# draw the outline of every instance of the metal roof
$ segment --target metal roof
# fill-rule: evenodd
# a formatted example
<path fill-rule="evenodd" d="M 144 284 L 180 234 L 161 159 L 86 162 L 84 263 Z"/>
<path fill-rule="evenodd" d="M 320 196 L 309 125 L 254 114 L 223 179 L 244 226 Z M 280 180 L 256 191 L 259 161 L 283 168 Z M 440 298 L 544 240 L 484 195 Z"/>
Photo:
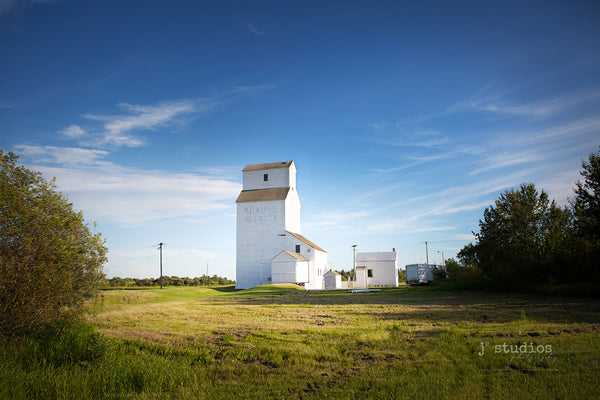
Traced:
<path fill-rule="evenodd" d="M 293 161 L 287 161 L 283 162 L 269 163 L 247 165 L 243 168 L 243 172 L 249 171 L 264 170 L 271 169 L 284 168 L 288 168 L 292 165 Z"/>
<path fill-rule="evenodd" d="M 377 261 L 393 261 L 397 260 L 397 252 L 356 252 L 356 262 Z"/>
<path fill-rule="evenodd" d="M 286 200 L 290 187 L 280 187 L 278 188 L 263 189 L 247 190 L 243 190 L 240 194 L 236 200 L 236 203 L 242 202 L 265 201 Z"/>
<path fill-rule="evenodd" d="M 307 259 L 299 254 L 284 250 L 283 250 L 274 257 L 273 256 L 272 261 L 274 260 L 282 254 L 286 254 L 298 261 L 308 261 Z"/>
<path fill-rule="evenodd" d="M 300 234 L 289 231 L 285 231 L 287 232 L 294 236 L 303 242 L 316 250 L 318 250 L 327 253 L 327 251 L 326 251 Z"/>

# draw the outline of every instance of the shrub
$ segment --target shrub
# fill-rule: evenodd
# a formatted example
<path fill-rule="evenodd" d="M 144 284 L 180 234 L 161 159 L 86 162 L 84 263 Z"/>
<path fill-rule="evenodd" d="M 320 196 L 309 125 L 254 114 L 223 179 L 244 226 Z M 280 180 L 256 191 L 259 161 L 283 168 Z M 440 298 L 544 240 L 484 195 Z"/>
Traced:
<path fill-rule="evenodd" d="M 81 314 L 83 310 L 83 301 L 91 295 L 102 278 L 101 268 L 106 259 L 106 249 L 100 234 L 92 234 L 85 223 L 81 212 L 75 212 L 65 196 L 57 191 L 54 181 L 48 182 L 38 173 L 17 165 L 17 155 L 0 151 L 0 335 L 10 336 L 22 333 L 28 333 L 42 326 Z"/>

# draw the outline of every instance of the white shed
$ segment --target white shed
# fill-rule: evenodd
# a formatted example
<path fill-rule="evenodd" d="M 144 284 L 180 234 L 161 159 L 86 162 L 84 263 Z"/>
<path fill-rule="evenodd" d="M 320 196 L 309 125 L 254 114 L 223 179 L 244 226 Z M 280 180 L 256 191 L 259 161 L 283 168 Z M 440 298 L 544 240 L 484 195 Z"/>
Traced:
<path fill-rule="evenodd" d="M 357 283 L 356 287 L 361 287 L 360 283 L 364 282 L 366 287 L 389 286 L 398 286 L 398 277 L 397 254 L 394 250 L 391 252 L 364 252 L 356 253 L 356 267 Z"/>
<path fill-rule="evenodd" d="M 271 269 L 272 283 L 307 283 L 309 280 L 309 261 L 299 254 L 283 250 L 271 260 Z"/>
<path fill-rule="evenodd" d="M 341 274 L 331 270 L 324 274 L 324 289 L 338 289 L 342 288 Z"/>

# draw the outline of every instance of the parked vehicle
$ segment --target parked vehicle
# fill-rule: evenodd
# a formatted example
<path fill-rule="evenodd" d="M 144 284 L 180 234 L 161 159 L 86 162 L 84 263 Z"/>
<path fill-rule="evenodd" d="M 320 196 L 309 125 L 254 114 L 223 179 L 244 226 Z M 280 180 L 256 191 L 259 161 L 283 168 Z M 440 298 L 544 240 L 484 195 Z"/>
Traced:
<path fill-rule="evenodd" d="M 427 285 L 434 280 L 434 270 L 437 268 L 443 268 L 445 267 L 432 264 L 413 264 L 405 266 L 406 270 L 406 280 L 407 284 L 412 285 Z"/>

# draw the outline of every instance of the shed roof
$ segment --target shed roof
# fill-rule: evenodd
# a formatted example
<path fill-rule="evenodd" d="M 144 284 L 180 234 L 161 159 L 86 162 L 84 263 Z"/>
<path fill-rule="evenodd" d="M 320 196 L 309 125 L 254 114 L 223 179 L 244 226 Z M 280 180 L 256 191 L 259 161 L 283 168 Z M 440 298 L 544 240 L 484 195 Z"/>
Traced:
<path fill-rule="evenodd" d="M 324 275 L 331 274 L 338 276 L 341 276 L 341 274 L 335 271 L 331 270 L 327 271 Z"/>
<path fill-rule="evenodd" d="M 289 187 L 280 187 L 278 188 L 261 189 L 249 190 L 243 190 L 237 198 L 236 203 L 242 202 L 265 201 L 285 200 L 290 189 Z"/>
<path fill-rule="evenodd" d="M 356 262 L 373 261 L 393 261 L 397 260 L 397 253 L 393 251 L 391 252 L 356 252 Z"/>
<path fill-rule="evenodd" d="M 264 170 L 270 169 L 285 168 L 289 168 L 293 162 L 294 161 L 286 161 L 284 162 L 269 163 L 257 164 L 247 165 L 243 168 L 243 172 L 249 171 Z"/>
<path fill-rule="evenodd" d="M 314 243 L 303 236 L 297 233 L 296 233 L 289 231 L 285 231 L 287 232 L 294 236 L 303 242 L 316 250 L 318 250 L 327 253 L 327 251 L 326 251 Z"/>
<path fill-rule="evenodd" d="M 299 254 L 284 250 L 283 250 L 274 257 L 273 256 L 272 261 L 279 257 L 280 255 L 285 254 L 286 254 L 294 259 L 298 261 L 308 261 L 307 259 Z"/>

